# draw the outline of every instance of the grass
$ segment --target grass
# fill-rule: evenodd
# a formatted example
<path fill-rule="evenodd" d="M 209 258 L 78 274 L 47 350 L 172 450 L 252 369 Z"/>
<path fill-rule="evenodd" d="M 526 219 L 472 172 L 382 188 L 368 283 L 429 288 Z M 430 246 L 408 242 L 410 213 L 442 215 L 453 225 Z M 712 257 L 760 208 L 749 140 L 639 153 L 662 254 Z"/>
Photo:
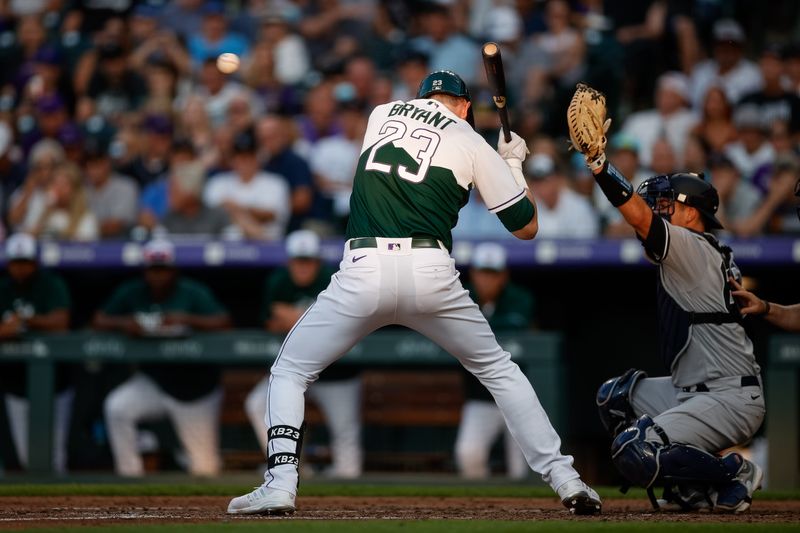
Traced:
<path fill-rule="evenodd" d="M 122 533 L 140 531 L 147 533 L 178 533 L 182 532 L 201 533 L 244 532 L 268 530 L 295 533 L 343 533 L 358 532 L 381 533 L 440 533 L 454 531 L 461 533 L 502 533 L 533 532 L 542 533 L 555 532 L 576 533 L 601 531 L 626 533 L 697 532 L 709 533 L 770 532 L 797 531 L 797 524 L 697 523 L 656 523 L 647 521 L 626 523 L 591 521 L 466 521 L 450 520 L 428 521 L 390 521 L 384 520 L 338 521 L 264 520 L 255 522 L 236 523 L 160 525 L 140 525 L 104 526 L 91 528 L 92 533 Z M 86 528 L 61 527 L 55 528 L 27 530 L 39 533 L 51 532 L 66 533 L 78 532 L 85 533 Z"/>
<path fill-rule="evenodd" d="M 65 496 L 74 495 L 97 496 L 231 496 L 243 494 L 252 490 L 252 485 L 205 482 L 188 483 L 184 480 L 176 483 L 129 482 L 123 483 L 40 483 L 0 484 L 0 496 Z M 373 496 L 396 497 L 406 496 L 415 497 L 537 497 L 550 498 L 555 496 L 549 487 L 514 484 L 491 485 L 483 484 L 467 484 L 463 485 L 395 483 L 391 484 L 306 482 L 301 485 L 300 496 L 353 496 L 358 497 Z M 626 498 L 645 498 L 645 491 L 633 488 L 627 495 L 622 495 L 616 487 L 598 487 L 600 496 L 607 499 Z M 756 497 L 761 500 L 800 500 L 800 490 L 786 491 L 760 491 Z"/>

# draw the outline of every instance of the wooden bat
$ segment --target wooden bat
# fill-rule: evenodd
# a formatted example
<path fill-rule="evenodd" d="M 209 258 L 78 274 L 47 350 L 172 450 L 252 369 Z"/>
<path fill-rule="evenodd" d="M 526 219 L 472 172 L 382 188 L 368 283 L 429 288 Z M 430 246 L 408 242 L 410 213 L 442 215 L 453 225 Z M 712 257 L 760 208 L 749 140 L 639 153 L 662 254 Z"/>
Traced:
<path fill-rule="evenodd" d="M 505 141 L 510 143 L 511 139 L 511 135 L 508 112 L 506 105 L 506 88 L 504 70 L 499 45 L 494 42 L 488 42 L 483 45 L 482 50 L 483 61 L 486 72 L 487 78 L 500 119 Z"/>

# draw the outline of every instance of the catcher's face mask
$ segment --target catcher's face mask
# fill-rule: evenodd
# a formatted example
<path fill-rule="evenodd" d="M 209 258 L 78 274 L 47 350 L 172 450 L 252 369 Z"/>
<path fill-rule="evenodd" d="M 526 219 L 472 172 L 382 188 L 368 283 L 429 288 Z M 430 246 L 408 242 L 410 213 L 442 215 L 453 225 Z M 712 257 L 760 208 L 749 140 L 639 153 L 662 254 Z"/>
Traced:
<path fill-rule="evenodd" d="M 645 181 L 637 188 L 637 192 L 645 201 L 650 207 L 654 213 L 669 221 L 675 210 L 675 192 L 673 189 L 668 176 L 662 175 L 650 178 Z"/>

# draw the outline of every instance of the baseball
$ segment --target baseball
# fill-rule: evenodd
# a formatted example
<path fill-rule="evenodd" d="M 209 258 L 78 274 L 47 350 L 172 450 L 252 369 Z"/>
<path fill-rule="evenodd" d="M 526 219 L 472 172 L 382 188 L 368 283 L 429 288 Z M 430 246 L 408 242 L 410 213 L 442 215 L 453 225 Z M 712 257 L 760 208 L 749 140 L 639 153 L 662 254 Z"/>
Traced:
<path fill-rule="evenodd" d="M 231 53 L 223 53 L 218 56 L 216 64 L 218 69 L 222 72 L 226 74 L 230 74 L 234 72 L 238 69 L 240 65 L 240 61 L 239 57 L 235 54 Z"/>

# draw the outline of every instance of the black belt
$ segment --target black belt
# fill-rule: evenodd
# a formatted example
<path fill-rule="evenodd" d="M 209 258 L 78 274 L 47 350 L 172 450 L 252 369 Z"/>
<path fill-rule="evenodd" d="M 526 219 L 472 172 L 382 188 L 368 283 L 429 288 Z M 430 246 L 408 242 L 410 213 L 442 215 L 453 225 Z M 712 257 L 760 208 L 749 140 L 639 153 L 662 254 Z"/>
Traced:
<path fill-rule="evenodd" d="M 351 250 L 365 248 L 377 248 L 377 237 L 364 237 L 362 238 L 354 238 L 349 241 L 349 249 Z M 438 240 L 431 238 L 411 238 L 411 248 L 442 248 Z"/>
<path fill-rule="evenodd" d="M 757 376 L 751 376 L 741 376 L 741 387 L 756 386 L 760 386 L 760 384 Z M 683 392 L 709 392 L 709 389 L 705 383 L 701 383 L 694 386 L 684 387 L 682 389 Z"/>

